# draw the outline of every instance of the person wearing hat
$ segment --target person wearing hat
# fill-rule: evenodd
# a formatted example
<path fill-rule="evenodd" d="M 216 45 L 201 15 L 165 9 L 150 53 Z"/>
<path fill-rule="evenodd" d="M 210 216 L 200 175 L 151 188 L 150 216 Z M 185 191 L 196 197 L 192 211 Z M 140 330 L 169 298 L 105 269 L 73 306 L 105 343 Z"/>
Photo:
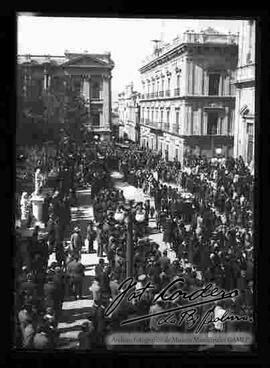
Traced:
<path fill-rule="evenodd" d="M 56 321 L 58 321 L 62 310 L 62 307 L 64 299 L 66 286 L 65 281 L 65 276 L 61 268 L 62 267 L 56 266 L 54 272 L 53 276 L 53 280 L 56 285 L 58 292 L 57 291 L 58 297 L 55 312 Z"/>
<path fill-rule="evenodd" d="M 48 349 L 52 347 L 50 341 L 47 331 L 47 329 L 44 324 L 41 324 L 37 327 L 36 332 L 36 333 L 33 339 L 33 348 L 36 349 L 42 349 L 40 350 Z"/>
<path fill-rule="evenodd" d="M 81 330 L 78 335 L 78 349 L 81 350 L 89 350 L 93 348 L 93 328 L 94 330 L 93 325 L 91 321 L 84 321 L 81 326 Z"/>
<path fill-rule="evenodd" d="M 81 252 L 82 246 L 83 248 L 83 243 L 80 231 L 80 228 L 77 226 L 76 226 L 73 231 L 72 235 L 71 236 L 70 244 L 71 248 L 74 253 L 74 255 L 78 256 L 80 259 Z"/>
<path fill-rule="evenodd" d="M 45 308 L 50 307 L 51 307 L 55 310 L 57 307 L 58 302 L 59 298 L 57 285 L 56 284 L 54 280 L 54 271 L 52 270 L 48 270 L 43 290 L 44 292 L 44 304 Z"/>
<path fill-rule="evenodd" d="M 103 255 L 103 224 L 102 222 L 98 222 L 96 225 L 96 238 L 98 247 L 97 254 L 98 257 L 102 257 Z"/>
<path fill-rule="evenodd" d="M 149 315 L 150 315 L 164 311 L 163 310 L 162 305 L 162 301 L 159 300 L 155 301 L 156 297 L 157 299 L 158 294 L 155 295 L 151 305 L 149 309 Z M 160 318 L 160 316 L 155 316 L 150 318 L 149 325 L 150 331 L 159 331 L 161 327 L 161 326 L 158 325 L 158 322 Z"/>
<path fill-rule="evenodd" d="M 162 270 L 164 271 L 168 269 L 171 262 L 169 257 L 168 256 L 167 250 L 164 250 L 161 258 L 160 259 L 160 265 Z"/>
<path fill-rule="evenodd" d="M 67 274 L 68 274 L 70 278 L 71 286 L 75 300 L 76 300 L 82 297 L 82 289 L 84 277 L 85 267 L 79 260 L 79 256 L 75 255 L 73 260 L 67 265 Z"/>
<path fill-rule="evenodd" d="M 25 327 L 27 326 L 28 321 L 31 321 L 32 317 L 32 303 L 26 302 L 25 302 L 21 309 L 18 313 L 18 321 L 20 326 L 21 334 L 23 335 Z"/>
<path fill-rule="evenodd" d="M 94 221 L 90 220 L 87 226 L 86 233 L 86 238 L 88 242 L 88 253 L 94 253 L 95 251 L 93 245 L 96 235 L 96 233 L 93 227 L 93 222 Z"/>
<path fill-rule="evenodd" d="M 33 347 L 33 341 L 35 333 L 32 317 L 28 317 L 30 318 L 26 319 L 25 326 L 23 329 L 22 338 L 22 348 L 25 349 L 32 349 Z"/>
<path fill-rule="evenodd" d="M 53 215 L 51 214 L 47 223 L 47 226 L 46 231 L 48 234 L 48 239 L 49 253 L 51 254 L 53 251 L 53 249 L 55 241 L 55 231 L 54 226 L 55 226 L 53 218 Z"/>
<path fill-rule="evenodd" d="M 100 275 L 104 272 L 105 262 L 103 258 L 100 258 L 99 261 L 98 265 L 95 266 L 95 275 L 96 277 L 100 277 Z"/>
<path fill-rule="evenodd" d="M 34 277 L 32 273 L 28 273 L 26 277 L 26 281 L 22 282 L 20 291 L 23 292 L 27 293 L 25 294 L 32 298 L 36 298 L 37 296 L 37 285 L 35 282 Z"/>
<path fill-rule="evenodd" d="M 116 298 L 119 293 L 119 284 L 120 286 L 119 281 L 117 276 L 114 272 L 111 277 L 110 283 L 109 286 L 110 286 L 111 298 L 113 301 Z"/>

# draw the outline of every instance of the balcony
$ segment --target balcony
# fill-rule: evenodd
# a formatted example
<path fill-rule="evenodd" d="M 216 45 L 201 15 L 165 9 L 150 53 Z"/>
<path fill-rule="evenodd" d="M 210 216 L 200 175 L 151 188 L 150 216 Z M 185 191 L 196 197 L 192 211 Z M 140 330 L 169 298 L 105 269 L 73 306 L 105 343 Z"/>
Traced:
<path fill-rule="evenodd" d="M 170 97 L 170 90 L 166 90 L 166 97 Z"/>
<path fill-rule="evenodd" d="M 180 94 L 180 88 L 176 88 L 174 91 L 174 96 L 179 96 Z"/>
<path fill-rule="evenodd" d="M 160 122 L 150 122 L 149 124 L 151 128 L 151 130 L 157 131 L 161 131 L 162 129 L 162 123 Z"/>
<path fill-rule="evenodd" d="M 170 127 L 170 124 L 168 123 L 164 123 L 163 126 L 163 130 L 168 131 L 169 131 Z"/>
<path fill-rule="evenodd" d="M 179 134 L 180 127 L 179 124 L 173 124 L 172 127 L 172 132 L 178 134 Z"/>
<path fill-rule="evenodd" d="M 102 104 L 103 100 L 103 95 L 101 92 L 99 95 L 95 95 L 90 97 L 91 102 L 97 103 L 101 102 Z"/>
<path fill-rule="evenodd" d="M 247 65 L 249 64 L 242 66 L 237 69 L 237 74 L 235 83 L 239 83 L 249 81 L 254 81 L 255 79 L 255 64 L 253 64 Z"/>

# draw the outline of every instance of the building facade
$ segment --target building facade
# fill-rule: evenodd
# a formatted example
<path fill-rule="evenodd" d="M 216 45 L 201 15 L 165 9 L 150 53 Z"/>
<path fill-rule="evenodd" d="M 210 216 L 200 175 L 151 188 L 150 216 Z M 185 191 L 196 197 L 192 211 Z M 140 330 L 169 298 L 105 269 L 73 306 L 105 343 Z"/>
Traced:
<path fill-rule="evenodd" d="M 65 105 L 69 100 L 69 96 L 72 92 L 83 98 L 87 111 L 87 128 L 105 139 L 109 139 L 111 131 L 111 72 L 114 66 L 110 53 L 102 54 L 89 54 L 86 52 L 82 54 L 66 52 L 64 56 L 18 55 L 18 75 L 17 73 L 18 88 L 19 108 L 24 110 L 32 119 L 45 121 L 50 125 L 64 124 L 64 113 Z"/>
<path fill-rule="evenodd" d="M 177 160 L 183 163 L 184 157 L 192 154 L 213 157 L 218 152 L 226 156 L 233 155 L 233 127 L 235 103 L 235 95 L 234 86 L 230 83 L 234 80 L 237 63 L 237 36 L 220 34 L 211 28 L 199 34 L 186 31 L 182 37 L 177 37 L 172 44 L 156 48 L 155 52 L 144 63 L 140 70 L 142 82 L 142 93 L 140 102 L 141 114 L 140 124 L 141 128 L 140 144 L 161 152 L 163 156 L 169 160 Z"/>
<path fill-rule="evenodd" d="M 254 150 L 255 144 L 254 142 L 255 124 L 255 48 L 256 44 L 255 39 L 255 29 L 256 25 L 255 20 L 242 21 L 242 23 L 239 40 L 239 55 L 238 62 L 235 85 L 236 89 L 236 109 L 235 118 L 234 141 L 234 158 L 241 156 L 247 164 L 252 164 L 254 161 Z"/>
<path fill-rule="evenodd" d="M 131 83 L 126 86 L 125 90 L 118 95 L 118 106 L 120 126 L 119 133 L 120 137 L 122 138 L 126 137 L 134 142 L 139 142 L 139 120 L 140 106 L 139 102 L 140 94 L 133 89 L 133 84 Z"/>

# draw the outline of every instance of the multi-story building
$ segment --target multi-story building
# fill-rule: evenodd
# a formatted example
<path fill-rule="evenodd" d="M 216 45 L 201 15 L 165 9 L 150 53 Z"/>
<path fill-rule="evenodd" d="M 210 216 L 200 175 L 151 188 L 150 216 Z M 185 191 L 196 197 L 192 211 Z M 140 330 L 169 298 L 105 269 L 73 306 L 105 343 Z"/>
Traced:
<path fill-rule="evenodd" d="M 247 164 L 254 163 L 254 135 L 255 113 L 255 42 L 255 27 L 256 25 L 255 20 L 243 20 L 239 40 L 239 55 L 238 62 L 235 85 L 236 89 L 236 105 L 234 133 L 234 157 L 238 157 L 241 156 Z"/>
<path fill-rule="evenodd" d="M 30 116 L 34 119 L 44 121 L 44 111 L 46 112 L 45 119 L 49 125 L 60 124 L 64 122 L 64 107 L 67 102 L 69 97 L 72 92 L 83 97 L 87 111 L 87 126 L 90 130 L 106 139 L 110 138 L 111 126 L 111 72 L 114 66 L 110 53 L 100 54 L 89 54 L 86 52 L 82 54 L 65 52 L 64 56 L 18 55 L 18 86 L 19 108 L 26 111 L 26 115 Z"/>
<path fill-rule="evenodd" d="M 235 96 L 234 87 L 231 83 L 234 78 L 237 64 L 238 36 L 230 34 L 221 34 L 210 28 L 198 34 L 187 31 L 182 36 L 175 39 L 172 44 L 156 48 L 153 54 L 144 61 L 144 65 L 140 69 L 142 84 L 142 93 L 140 103 L 141 107 L 141 137 L 140 141 L 141 145 L 146 145 L 150 148 L 162 152 L 163 157 L 172 160 L 176 159 L 182 162 L 184 157 L 189 154 L 202 155 L 209 157 L 215 156 L 217 152 L 227 156 L 233 154 L 233 127 L 235 103 Z"/>
<path fill-rule="evenodd" d="M 131 140 L 135 142 L 139 142 L 139 111 L 140 113 L 139 100 L 140 94 L 133 89 L 133 83 L 128 84 L 123 92 L 119 93 L 118 101 L 119 119 L 121 124 L 119 132 L 120 137 L 126 137 Z"/>

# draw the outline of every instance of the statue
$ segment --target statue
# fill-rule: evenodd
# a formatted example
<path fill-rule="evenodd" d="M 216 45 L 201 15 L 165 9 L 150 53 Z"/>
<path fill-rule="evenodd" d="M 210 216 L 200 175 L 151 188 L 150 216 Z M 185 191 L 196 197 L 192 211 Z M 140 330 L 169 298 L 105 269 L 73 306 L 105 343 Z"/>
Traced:
<path fill-rule="evenodd" d="M 35 195 L 39 195 L 40 193 L 41 188 L 43 183 L 43 176 L 42 176 L 40 168 L 38 168 L 35 173 L 35 189 L 34 193 Z"/>
<path fill-rule="evenodd" d="M 26 221 L 28 218 L 28 197 L 27 192 L 23 192 L 21 198 L 20 202 L 21 216 L 21 221 Z"/>

